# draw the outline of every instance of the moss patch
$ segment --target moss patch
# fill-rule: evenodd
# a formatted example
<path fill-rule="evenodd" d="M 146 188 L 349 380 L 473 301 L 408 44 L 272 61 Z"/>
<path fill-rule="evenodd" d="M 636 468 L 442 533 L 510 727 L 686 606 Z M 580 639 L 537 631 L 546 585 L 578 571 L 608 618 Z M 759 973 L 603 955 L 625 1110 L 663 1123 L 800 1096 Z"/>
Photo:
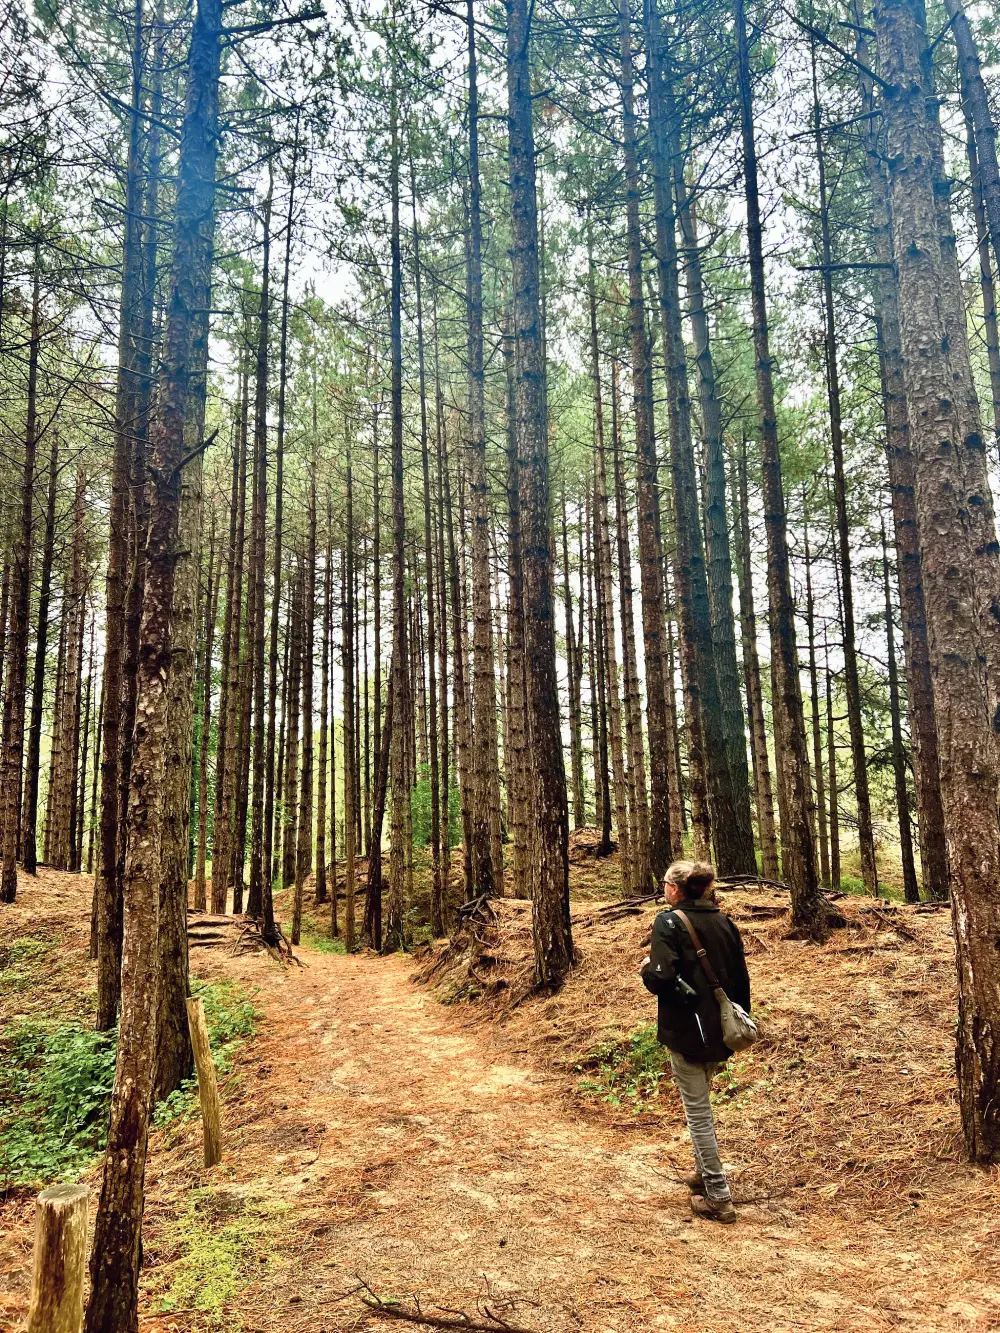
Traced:
<path fill-rule="evenodd" d="M 165 1238 L 170 1249 L 177 1251 L 177 1257 L 153 1273 L 154 1300 L 161 1311 L 200 1310 L 212 1317 L 211 1321 L 228 1330 L 239 1328 L 239 1319 L 227 1309 L 249 1285 L 263 1277 L 275 1262 L 270 1244 L 281 1214 L 289 1209 L 287 1202 L 244 1196 L 230 1189 L 205 1189 L 191 1191 L 185 1198 L 182 1214 L 170 1225 Z"/>

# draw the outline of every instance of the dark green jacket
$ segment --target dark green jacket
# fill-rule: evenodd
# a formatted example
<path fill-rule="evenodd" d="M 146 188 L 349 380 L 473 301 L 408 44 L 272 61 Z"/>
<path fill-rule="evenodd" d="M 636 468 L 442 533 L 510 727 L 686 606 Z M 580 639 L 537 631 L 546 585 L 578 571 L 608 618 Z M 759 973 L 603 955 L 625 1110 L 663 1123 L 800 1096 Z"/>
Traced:
<path fill-rule="evenodd" d="M 658 998 L 658 1042 L 695 1063 L 723 1062 L 732 1054 L 723 1042 L 719 1007 L 685 926 L 670 909 L 659 913 L 654 922 L 649 961 L 641 973 L 645 987 Z M 750 985 L 740 932 L 727 915 L 708 899 L 696 899 L 681 906 L 697 933 L 720 982 L 730 999 L 750 1011 Z M 686 999 L 677 983 L 681 977 L 697 994 Z"/>

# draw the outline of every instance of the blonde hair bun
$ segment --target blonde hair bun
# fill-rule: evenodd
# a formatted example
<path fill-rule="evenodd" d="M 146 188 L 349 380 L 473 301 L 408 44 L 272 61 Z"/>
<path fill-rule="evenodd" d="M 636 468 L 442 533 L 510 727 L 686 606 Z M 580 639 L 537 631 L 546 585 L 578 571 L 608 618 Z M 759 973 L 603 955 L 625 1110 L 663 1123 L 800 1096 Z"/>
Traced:
<path fill-rule="evenodd" d="M 680 860 L 671 864 L 666 871 L 665 880 L 678 887 L 686 897 L 695 898 L 704 896 L 711 888 L 716 878 L 716 872 L 714 866 L 707 862 L 686 860 Z"/>

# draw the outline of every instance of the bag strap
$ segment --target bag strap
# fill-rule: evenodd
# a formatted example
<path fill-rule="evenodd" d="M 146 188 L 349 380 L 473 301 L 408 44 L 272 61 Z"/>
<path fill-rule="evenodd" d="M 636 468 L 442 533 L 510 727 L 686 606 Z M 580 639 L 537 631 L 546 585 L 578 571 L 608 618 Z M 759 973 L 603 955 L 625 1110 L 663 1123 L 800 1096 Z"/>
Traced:
<path fill-rule="evenodd" d="M 673 908 L 674 915 L 680 919 L 687 931 L 695 950 L 696 955 L 708 981 L 713 990 L 721 989 L 721 985 L 706 952 L 694 927 L 685 912 L 677 908 Z"/>

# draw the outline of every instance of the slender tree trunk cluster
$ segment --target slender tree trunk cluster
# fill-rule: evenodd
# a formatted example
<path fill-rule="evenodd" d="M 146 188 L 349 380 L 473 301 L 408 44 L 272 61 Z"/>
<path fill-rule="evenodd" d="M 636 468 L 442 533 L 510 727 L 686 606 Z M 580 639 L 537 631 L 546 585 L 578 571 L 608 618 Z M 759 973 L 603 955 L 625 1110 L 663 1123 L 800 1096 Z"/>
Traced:
<path fill-rule="evenodd" d="M 997 464 L 976 388 L 989 384 L 995 438 L 1000 408 L 995 272 L 1000 253 L 1000 187 L 992 90 L 961 0 L 946 0 L 949 27 L 931 40 L 920 0 L 853 0 L 843 68 L 828 78 L 826 30 L 734 0 L 697 13 L 651 0 L 575 17 L 574 71 L 584 61 L 601 95 L 581 95 L 560 44 L 526 0 L 505 0 L 501 86 L 482 75 L 476 0 L 431 21 L 461 26 L 465 76 L 448 84 L 395 5 L 371 20 L 379 89 L 353 87 L 365 112 L 364 203 L 316 182 L 313 167 L 330 143 L 308 96 L 280 113 L 249 85 L 220 113 L 223 58 L 270 30 L 269 20 L 226 29 L 222 0 L 198 0 L 178 63 L 164 11 L 133 0 L 117 115 L 122 147 L 112 204 L 121 226 L 120 273 L 111 289 L 119 360 L 99 372 L 62 327 L 68 304 L 42 204 L 0 205 L 0 371 L 12 384 L 0 502 L 0 903 L 15 901 L 18 872 L 91 872 L 97 1029 L 117 1033 L 117 1065 L 92 1259 L 87 1333 L 136 1330 L 144 1172 L 152 1108 L 190 1076 L 188 914 L 236 915 L 272 949 L 333 937 L 347 950 L 403 951 L 512 895 L 530 901 L 535 987 L 555 991 L 576 962 L 570 915 L 570 857 L 593 853 L 610 895 L 651 896 L 675 857 L 712 858 L 721 875 L 785 881 L 793 935 L 820 944 L 838 922 L 824 889 L 951 901 L 958 971 L 957 1075 L 964 1138 L 974 1161 L 1000 1159 L 1000 726 L 1000 560 L 990 480 Z M 802 29 L 794 159 L 808 185 L 795 309 L 775 272 L 785 260 L 771 233 L 798 205 L 770 175 L 783 130 L 763 116 L 765 23 L 782 32 Z M 972 279 L 962 267 L 941 116 L 942 79 L 960 95 Z M 320 299 L 307 269 L 316 235 L 357 284 L 342 308 Z M 254 148 L 229 212 L 217 208 L 219 157 L 237 132 Z M 718 146 L 738 168 L 721 184 L 705 166 Z M 84 440 L 100 407 L 108 439 Z"/>

